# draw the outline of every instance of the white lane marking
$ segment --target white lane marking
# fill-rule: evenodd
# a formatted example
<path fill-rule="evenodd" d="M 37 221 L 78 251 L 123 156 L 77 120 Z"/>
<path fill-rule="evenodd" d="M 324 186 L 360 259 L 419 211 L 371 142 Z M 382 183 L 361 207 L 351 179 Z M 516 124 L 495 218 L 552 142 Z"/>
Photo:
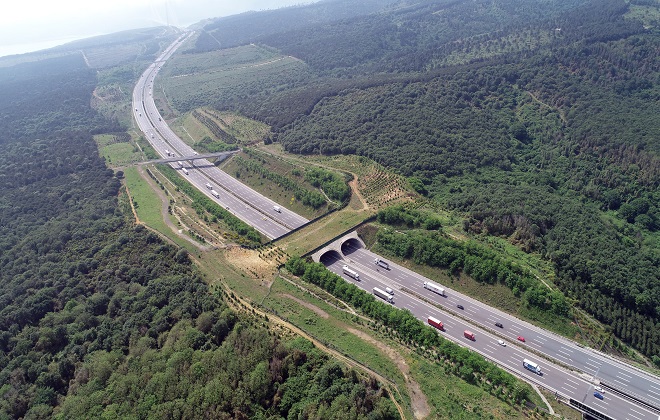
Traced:
<path fill-rule="evenodd" d="M 630 408 L 630 410 L 640 415 L 644 416 L 645 414 L 633 409 L 634 408 Z"/>
<path fill-rule="evenodd" d="M 547 341 L 545 338 L 541 337 L 536 337 L 537 340 L 544 341 L 544 342 Z"/>
<path fill-rule="evenodd" d="M 618 379 L 622 379 L 620 380 L 627 382 L 625 383 L 629 383 L 630 381 L 630 380 L 623 378 L 622 378 L 618 376 L 617 377 Z"/>
<path fill-rule="evenodd" d="M 569 353 L 561 351 L 563 350 L 558 350 L 558 352 L 563 354 L 570 358 L 572 355 Z"/>
<path fill-rule="evenodd" d="M 620 375 L 623 376 L 630 378 L 632 378 L 631 376 L 623 373 L 624 372 L 619 372 Z"/>
<path fill-rule="evenodd" d="M 572 380 L 569 378 L 565 378 L 565 380 L 574 384 L 578 386 L 581 384 L 578 382 L 576 382 Z"/>
<path fill-rule="evenodd" d="M 585 364 L 586 364 L 595 368 L 597 368 L 601 366 L 599 365 L 595 365 L 588 362 L 585 362 Z"/>
<path fill-rule="evenodd" d="M 628 414 L 628 416 L 639 420 L 643 420 L 639 417 L 635 416 L 631 414 Z"/>
<path fill-rule="evenodd" d="M 577 391 L 577 388 L 568 384 L 564 384 L 561 386 L 566 387 L 573 389 L 573 392 Z"/>
<path fill-rule="evenodd" d="M 652 385 L 649 385 L 650 387 L 660 391 L 660 388 L 657 387 Z"/>

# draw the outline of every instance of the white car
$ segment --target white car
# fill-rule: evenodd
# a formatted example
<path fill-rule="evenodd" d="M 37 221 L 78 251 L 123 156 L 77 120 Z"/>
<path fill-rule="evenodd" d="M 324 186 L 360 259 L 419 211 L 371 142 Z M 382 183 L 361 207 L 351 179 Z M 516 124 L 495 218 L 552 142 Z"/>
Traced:
<path fill-rule="evenodd" d="M 506 347 L 506 343 L 503 340 L 499 339 L 498 342 L 499 345 L 505 347 Z"/>
<path fill-rule="evenodd" d="M 599 392 L 602 393 L 604 393 L 605 392 L 603 388 L 599 386 L 594 386 L 594 389 Z"/>

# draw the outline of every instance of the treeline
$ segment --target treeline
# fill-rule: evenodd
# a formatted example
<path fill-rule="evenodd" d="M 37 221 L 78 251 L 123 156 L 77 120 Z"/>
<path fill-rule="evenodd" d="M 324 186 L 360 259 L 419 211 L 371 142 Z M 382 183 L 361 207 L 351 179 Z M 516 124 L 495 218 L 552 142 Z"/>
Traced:
<path fill-rule="evenodd" d="M 549 312 L 556 316 L 567 318 L 570 314 L 570 304 L 561 292 L 550 290 L 539 282 L 529 273 L 498 256 L 498 254 L 479 244 L 472 242 L 465 243 L 446 238 L 437 233 L 423 232 L 412 232 L 400 233 L 386 229 L 379 231 L 377 237 L 379 245 L 400 258 L 409 259 L 416 263 L 434 267 L 447 268 L 451 274 L 457 274 L 461 271 L 478 281 L 483 283 L 494 284 L 499 283 L 505 285 L 512 290 L 515 296 L 522 297 L 524 302 L 530 306 Z"/>
<path fill-rule="evenodd" d="M 264 320 L 230 311 L 221 294 L 211 292 L 191 263 L 186 251 L 164 243 L 159 237 L 142 226 L 135 226 L 119 181 L 99 156 L 91 132 L 116 132 L 115 127 L 88 108 L 94 85 L 85 81 L 93 72 L 54 66 L 48 61 L 32 65 L 40 72 L 20 72 L 24 85 L 22 90 L 3 89 L 15 82 L 0 74 L 0 101 L 36 111 L 14 119 L 13 108 L 0 108 L 0 123 L 7 134 L 0 137 L 0 276 L 0 418 L 102 418 L 113 417 L 266 418 L 281 419 L 305 415 L 329 417 L 331 413 L 356 418 L 394 419 L 398 414 L 376 382 L 341 367 L 304 341 L 282 342 L 263 327 Z M 57 113 L 67 114 L 68 119 L 47 121 Z M 58 83 L 45 88 L 44 78 Z M 57 104 L 53 114 L 44 104 Z M 85 115 L 93 115 L 85 126 Z M 12 161 L 26 164 L 11 166 Z"/>
<path fill-rule="evenodd" d="M 326 199 L 322 194 L 315 191 L 311 191 L 304 188 L 294 180 L 290 178 L 272 171 L 268 169 L 264 166 L 253 160 L 246 160 L 239 156 L 235 156 L 234 161 L 242 168 L 257 174 L 275 183 L 289 191 L 293 192 L 296 199 L 302 203 L 315 209 L 319 208 L 326 204 Z M 250 157 L 258 159 L 258 156 L 250 155 Z"/>
<path fill-rule="evenodd" d="M 545 185 L 535 186 L 525 185 L 512 189 L 510 183 L 501 182 L 489 175 L 487 181 L 463 183 L 447 201 L 449 205 L 470 215 L 465 226 L 469 232 L 480 234 L 505 235 L 515 241 L 532 244 L 530 249 L 536 249 L 553 262 L 557 273 L 557 282 L 567 296 L 574 299 L 583 308 L 607 325 L 615 325 L 614 331 L 623 341 L 659 362 L 657 355 L 660 348 L 660 332 L 656 327 L 660 310 L 660 280 L 658 270 L 657 248 L 643 242 L 640 227 L 624 224 L 618 227 L 599 216 L 597 205 L 555 195 Z M 515 203 L 524 203 L 524 208 L 517 207 Z"/>
<path fill-rule="evenodd" d="M 226 226 L 240 236 L 237 240 L 240 244 L 248 246 L 258 246 L 261 242 L 261 236 L 259 232 L 225 209 L 194 187 L 186 180 L 180 177 L 178 173 L 168 165 L 160 165 L 159 170 L 180 190 L 191 198 L 191 205 L 201 218 L 207 213 L 215 218 L 223 221 Z"/>
<path fill-rule="evenodd" d="M 310 263 L 298 257 L 294 257 L 286 262 L 286 269 L 306 281 L 321 287 L 336 297 L 358 308 L 367 316 L 393 330 L 404 341 L 433 349 L 438 362 L 448 374 L 453 374 L 472 384 L 478 385 L 487 390 L 494 390 L 497 398 L 510 403 L 523 403 L 529 399 L 530 387 L 519 382 L 510 374 L 483 359 L 484 358 L 469 350 L 441 337 L 435 330 L 416 318 L 408 311 L 401 310 L 374 298 L 374 296 L 360 289 L 352 283 L 348 283 L 341 277 L 331 272 L 321 263 Z"/>
<path fill-rule="evenodd" d="M 214 120 L 200 112 L 194 109 L 192 115 L 211 131 L 215 136 L 225 143 L 229 144 L 233 144 L 237 143 L 236 138 L 232 135 L 223 130 Z"/>
<path fill-rule="evenodd" d="M 315 28 L 320 25 L 375 12 L 390 4 L 389 0 L 367 0 L 356 3 L 349 0 L 338 1 L 316 3 L 303 7 L 291 7 L 254 13 L 246 13 L 217 19 L 206 25 L 196 41 L 195 47 L 185 52 L 190 53 L 205 52 L 247 44 L 286 31 L 290 31 L 303 27 Z"/>
<path fill-rule="evenodd" d="M 323 190 L 331 199 L 342 202 L 348 199 L 350 195 L 350 189 L 345 178 L 337 173 L 320 168 L 314 167 L 305 169 L 305 180 L 314 186 Z"/>
<path fill-rule="evenodd" d="M 427 230 L 437 230 L 441 228 L 441 223 L 439 219 L 430 212 L 426 211 L 422 211 L 412 208 L 408 208 L 401 205 L 397 205 L 393 206 L 387 207 L 377 212 L 377 221 L 380 223 L 396 226 L 406 226 L 410 228 L 421 228 Z"/>
<path fill-rule="evenodd" d="M 658 33 L 644 29 L 640 21 L 629 15 L 630 5 L 622 0 L 551 3 L 507 1 L 499 4 L 501 13 L 494 14 L 480 2 L 444 4 L 442 15 L 424 11 L 439 5 L 434 1 L 376 16 L 358 16 L 363 32 L 354 27 L 341 33 L 348 21 L 337 22 L 323 31 L 301 28 L 274 36 L 271 44 L 311 64 L 323 82 L 309 86 L 299 85 L 268 96 L 258 105 L 238 102 L 242 111 L 276 126 L 275 138 L 290 152 L 305 154 L 359 154 L 419 180 L 418 189 L 448 207 L 466 214 L 466 232 L 504 236 L 525 250 L 539 252 L 554 263 L 561 290 L 602 322 L 615 322 L 615 334 L 651 358 L 660 351 L 657 325 L 660 320 L 660 281 L 655 234 L 659 228 L 660 149 L 656 140 L 660 135 L 657 54 Z M 375 33 L 382 42 L 374 49 L 369 43 Z M 378 82 L 360 85 L 365 74 Z M 351 47 L 330 51 L 336 44 L 345 46 L 353 40 Z M 396 27 L 386 25 L 395 15 L 398 20 Z M 368 59 L 362 54 L 373 48 L 374 56 Z M 384 68 L 397 75 L 382 76 Z M 515 42 L 535 48 L 510 46 Z"/>

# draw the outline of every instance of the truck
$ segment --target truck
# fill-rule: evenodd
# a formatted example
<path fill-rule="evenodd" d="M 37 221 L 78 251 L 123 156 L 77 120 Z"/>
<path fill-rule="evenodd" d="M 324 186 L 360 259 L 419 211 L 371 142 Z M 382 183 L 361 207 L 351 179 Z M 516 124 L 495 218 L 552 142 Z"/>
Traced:
<path fill-rule="evenodd" d="M 212 191 L 210 191 L 212 195 L 216 198 L 220 198 L 220 196 L 218 192 L 212 189 L 210 190 Z"/>
<path fill-rule="evenodd" d="M 170 156 L 170 151 L 167 149 L 165 149 L 166 156 L 170 157 L 168 156 Z"/>
<path fill-rule="evenodd" d="M 189 171 L 185 168 L 182 168 L 182 171 L 187 175 L 189 175 Z"/>
<path fill-rule="evenodd" d="M 475 334 L 468 330 L 465 330 L 464 333 L 464 337 L 469 339 L 473 341 L 477 340 L 475 338 Z"/>
<path fill-rule="evenodd" d="M 207 189 L 211 189 L 213 188 L 211 184 L 210 183 L 206 183 L 205 185 Z"/>
<path fill-rule="evenodd" d="M 179 166 L 179 167 L 183 168 L 184 166 L 183 162 L 181 161 L 177 161 L 177 163 Z"/>
<path fill-rule="evenodd" d="M 531 361 L 527 359 L 523 359 L 523 366 L 527 369 L 539 375 L 543 375 L 540 367 L 538 364 Z"/>
<path fill-rule="evenodd" d="M 358 281 L 359 281 L 359 274 L 355 271 L 349 268 L 348 266 L 344 265 L 342 268 L 344 274 Z"/>
<path fill-rule="evenodd" d="M 442 296 L 445 296 L 445 289 L 438 285 L 432 282 L 428 281 L 424 283 L 424 288 L 425 288 Z"/>
<path fill-rule="evenodd" d="M 393 297 L 381 289 L 374 286 L 373 290 L 373 294 L 381 298 L 387 302 L 389 303 L 393 303 Z"/>
<path fill-rule="evenodd" d="M 379 258 L 376 258 L 375 260 L 375 264 L 387 270 L 389 270 L 390 269 L 389 264 L 385 261 Z"/>
<path fill-rule="evenodd" d="M 281 213 L 281 208 L 279 206 L 275 205 L 274 207 L 273 205 L 273 210 L 276 212 Z"/>
<path fill-rule="evenodd" d="M 444 331 L 444 327 L 442 322 L 439 320 L 433 317 L 429 316 L 427 321 L 429 325 L 430 325 L 440 330 Z"/>

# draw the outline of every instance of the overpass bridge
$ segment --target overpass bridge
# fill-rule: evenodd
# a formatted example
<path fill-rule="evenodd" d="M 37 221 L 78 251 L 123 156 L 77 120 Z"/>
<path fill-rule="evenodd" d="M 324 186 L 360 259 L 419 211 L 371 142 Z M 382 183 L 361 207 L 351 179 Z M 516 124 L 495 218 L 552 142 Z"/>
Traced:
<path fill-rule="evenodd" d="M 238 153 L 241 150 L 234 150 L 236 151 L 220 152 L 210 153 L 198 154 L 187 156 L 172 157 L 157 159 L 150 160 L 141 162 L 137 162 L 136 165 L 143 165 L 174 162 L 183 161 L 190 161 L 202 159 L 213 158 L 219 158 L 224 159 L 230 155 Z"/>

